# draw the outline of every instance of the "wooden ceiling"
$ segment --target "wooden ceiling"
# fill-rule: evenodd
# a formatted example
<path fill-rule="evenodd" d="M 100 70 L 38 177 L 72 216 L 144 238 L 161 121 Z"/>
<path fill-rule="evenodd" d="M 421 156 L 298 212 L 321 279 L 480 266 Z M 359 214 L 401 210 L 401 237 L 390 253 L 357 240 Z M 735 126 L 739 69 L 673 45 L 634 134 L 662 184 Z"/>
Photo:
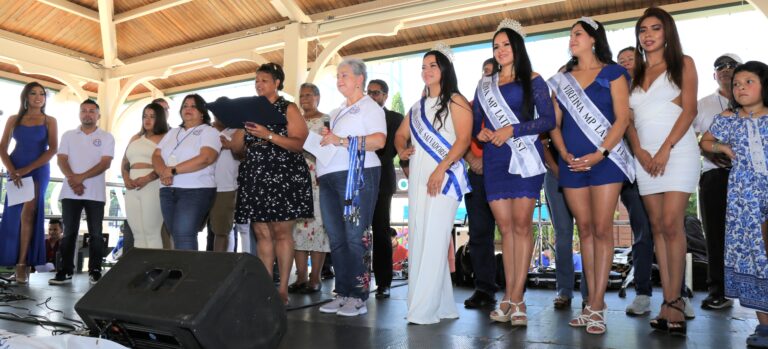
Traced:
<path fill-rule="evenodd" d="M 117 57 L 121 61 L 133 59 L 186 44 L 207 40 L 246 30 L 283 27 L 289 21 L 267 0 L 192 0 L 185 3 L 115 24 Z M 502 18 L 516 18 L 525 26 L 573 19 L 585 15 L 591 16 L 640 9 L 653 5 L 662 5 L 690 2 L 694 0 L 626 0 L 567 0 L 567 1 L 472 17 L 400 30 L 395 36 L 366 38 L 352 42 L 340 50 L 339 54 L 345 56 L 491 32 Z M 45 45 L 49 44 L 83 56 L 85 60 L 104 58 L 100 24 L 96 21 L 57 8 L 49 3 L 68 3 L 79 6 L 88 11 L 98 11 L 99 0 L 0 0 L 0 37 L 3 31 L 33 39 Z M 365 12 L 376 11 L 376 6 L 390 7 L 418 2 L 414 0 L 293 0 L 294 4 L 307 15 L 317 20 L 334 17 L 337 12 L 349 17 L 358 9 Z M 252 73 L 258 65 L 252 62 L 239 62 L 220 68 L 207 68 L 150 81 L 158 89 L 165 90 Z M 166 0 L 114 0 L 115 17 Z M 262 54 L 268 61 L 283 63 L 282 49 Z M 309 60 L 313 61 L 321 49 L 316 41 L 311 41 L 308 48 Z M 15 74 L 20 74 L 14 65 L 0 64 L 0 70 Z M 131 94 L 140 94 L 150 90 L 140 84 Z M 89 83 L 86 87 L 93 92 L 97 84 Z"/>

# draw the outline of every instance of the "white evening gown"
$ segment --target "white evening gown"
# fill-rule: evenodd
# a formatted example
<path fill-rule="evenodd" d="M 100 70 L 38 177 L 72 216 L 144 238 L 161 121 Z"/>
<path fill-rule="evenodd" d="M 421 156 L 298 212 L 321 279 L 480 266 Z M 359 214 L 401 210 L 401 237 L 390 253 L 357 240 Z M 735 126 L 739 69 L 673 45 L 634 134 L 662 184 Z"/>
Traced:
<path fill-rule="evenodd" d="M 441 194 L 434 197 L 427 195 L 427 181 L 437 166 L 437 162 L 414 140 L 415 150 L 410 162 L 409 189 L 409 279 L 407 320 L 412 323 L 421 324 L 432 324 L 446 318 L 458 318 L 458 311 L 454 299 L 447 255 L 455 214 L 460 203 L 455 199 Z M 449 112 L 438 132 L 451 144 L 456 140 L 454 126 Z M 427 98 L 425 104 L 427 120 L 432 121 L 437 110 L 435 106 L 436 98 Z"/>
<path fill-rule="evenodd" d="M 672 101 L 680 95 L 681 91 L 669 78 L 665 71 L 649 87 L 647 91 L 639 87 L 635 88 L 630 95 L 630 106 L 634 112 L 634 122 L 642 148 L 654 156 L 669 134 L 683 109 Z M 694 192 L 698 183 L 700 172 L 700 154 L 697 140 L 693 128 L 689 127 L 685 134 L 673 148 L 666 166 L 663 176 L 651 177 L 635 158 L 638 188 L 641 195 L 647 195 L 673 191 L 690 193 Z"/>

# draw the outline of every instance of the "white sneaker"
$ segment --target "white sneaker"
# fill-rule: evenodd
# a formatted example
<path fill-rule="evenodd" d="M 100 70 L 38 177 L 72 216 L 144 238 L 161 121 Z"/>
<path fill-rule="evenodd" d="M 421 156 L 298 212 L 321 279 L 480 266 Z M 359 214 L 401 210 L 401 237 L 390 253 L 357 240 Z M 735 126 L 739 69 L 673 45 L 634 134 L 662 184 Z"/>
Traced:
<path fill-rule="evenodd" d="M 627 315 L 631 315 L 638 316 L 650 313 L 650 297 L 645 295 L 637 295 L 631 304 L 627 306 L 626 311 L 625 309 Z"/>
<path fill-rule="evenodd" d="M 366 303 L 362 300 L 358 298 L 351 298 L 350 296 L 347 300 L 336 314 L 341 316 L 345 316 L 349 317 L 354 316 L 366 314 L 367 310 Z"/>
<path fill-rule="evenodd" d="M 684 315 L 687 320 L 694 319 L 695 317 L 695 313 L 690 301 L 690 298 L 686 297 L 681 298 L 683 299 L 685 305 L 684 310 Z"/>
<path fill-rule="evenodd" d="M 340 296 L 336 296 L 336 298 L 332 301 L 321 306 L 319 310 L 323 313 L 330 313 L 335 314 L 339 312 L 343 305 L 347 302 L 348 298 Z"/>

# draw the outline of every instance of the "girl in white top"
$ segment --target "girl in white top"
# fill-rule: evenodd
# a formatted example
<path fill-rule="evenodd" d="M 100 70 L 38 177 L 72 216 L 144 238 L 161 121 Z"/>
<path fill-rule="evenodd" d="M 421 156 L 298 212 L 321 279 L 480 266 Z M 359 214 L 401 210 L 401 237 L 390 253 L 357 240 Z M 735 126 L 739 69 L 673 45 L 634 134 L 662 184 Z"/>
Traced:
<path fill-rule="evenodd" d="M 168 131 L 167 117 L 164 108 L 158 104 L 153 103 L 146 106 L 143 110 L 141 131 L 132 137 L 126 149 L 122 162 L 121 170 L 126 190 L 125 198 L 126 204 L 126 214 L 129 225 L 134 236 L 134 246 L 140 248 L 162 248 L 161 227 L 163 222 L 160 205 L 158 198 L 160 186 L 159 177 L 154 171 L 151 158 L 159 142 Z"/>
<path fill-rule="evenodd" d="M 159 144 L 152 157 L 155 172 L 159 174 L 161 179 L 160 200 L 164 221 L 171 233 L 175 249 L 184 250 L 198 250 L 197 234 L 203 223 L 203 219 L 210 208 L 216 193 L 216 183 L 214 177 L 216 160 L 221 147 L 218 130 L 210 126 L 210 118 L 203 98 L 196 94 L 185 96 L 181 107 L 182 125 L 168 132 Z"/>
<path fill-rule="evenodd" d="M 649 323 L 655 329 L 683 335 L 687 332 L 683 311 L 685 305 L 680 295 L 685 262 L 686 244 L 684 217 L 690 194 L 696 189 L 700 167 L 698 146 L 691 125 L 697 113 L 697 77 L 694 61 L 683 54 L 675 23 L 671 16 L 660 8 L 653 7 L 646 10 L 636 24 L 636 64 L 631 87 L 630 107 L 633 111 L 633 119 L 628 128 L 627 135 L 636 158 L 636 173 L 638 185 L 651 225 L 663 290 L 664 300 L 659 315 Z"/>

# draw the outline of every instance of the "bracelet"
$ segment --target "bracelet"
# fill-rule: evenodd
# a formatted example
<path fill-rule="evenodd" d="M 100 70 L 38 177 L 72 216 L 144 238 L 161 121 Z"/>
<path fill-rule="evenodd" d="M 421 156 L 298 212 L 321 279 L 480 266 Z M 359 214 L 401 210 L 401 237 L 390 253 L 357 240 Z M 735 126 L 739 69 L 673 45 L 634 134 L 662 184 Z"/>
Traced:
<path fill-rule="evenodd" d="M 712 147 L 712 153 L 718 153 L 719 147 L 719 142 L 713 142 Z"/>

